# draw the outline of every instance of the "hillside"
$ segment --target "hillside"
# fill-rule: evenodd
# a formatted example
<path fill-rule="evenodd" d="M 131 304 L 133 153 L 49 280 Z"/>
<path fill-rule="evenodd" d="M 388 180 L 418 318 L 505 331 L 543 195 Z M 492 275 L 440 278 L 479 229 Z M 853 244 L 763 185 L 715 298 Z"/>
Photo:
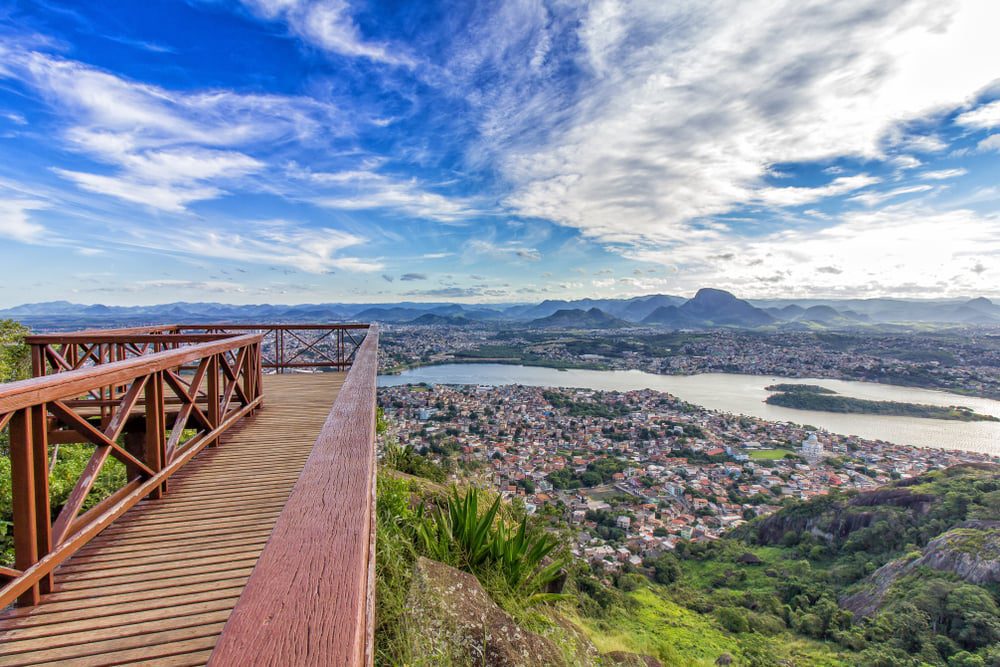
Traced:
<path fill-rule="evenodd" d="M 722 290 L 703 288 L 696 293 L 695 297 L 679 306 L 667 306 L 658 308 L 644 319 L 643 323 L 679 328 L 705 328 L 715 326 L 728 326 L 753 328 L 774 323 L 776 318 L 764 310 L 755 307 L 748 302 L 737 298 L 732 294 Z"/>
<path fill-rule="evenodd" d="M 381 560 L 394 580 L 381 579 L 380 604 L 392 605 L 381 618 L 399 619 L 384 626 L 379 665 L 401 660 L 424 665 L 421 655 L 449 655 L 449 664 L 528 665 L 510 655 L 520 652 L 537 665 L 735 665 L 919 666 L 1000 665 L 1000 465 L 971 464 L 935 471 L 869 492 L 836 493 L 804 502 L 789 501 L 775 514 L 752 521 L 713 542 L 679 542 L 676 550 L 613 571 L 567 556 L 574 537 L 561 510 L 550 506 L 527 518 L 519 501 L 500 507 L 505 522 L 527 521 L 528 535 L 548 534 L 560 541 L 549 563 L 563 562 L 563 575 L 548 584 L 549 595 L 531 599 L 499 583 L 492 571 L 455 557 L 454 545 L 434 557 L 436 539 L 421 538 L 424 519 L 454 493 L 437 484 L 387 469 L 393 467 L 442 481 L 446 472 L 422 454 L 389 446 L 379 488 Z M 482 664 L 467 657 L 485 652 Z"/>
<path fill-rule="evenodd" d="M 34 329 L 123 326 L 170 322 L 189 324 L 217 321 L 236 322 L 275 322 L 356 321 L 360 322 L 411 323 L 426 314 L 484 322 L 526 323 L 552 316 L 563 310 L 589 311 L 595 308 L 618 320 L 678 329 L 723 327 L 752 328 L 775 326 L 784 331 L 906 327 L 919 324 L 972 326 L 995 326 L 1000 324 L 1000 306 L 983 297 L 964 300 L 851 299 L 847 300 L 743 300 L 724 290 L 700 289 L 693 298 L 661 294 L 622 298 L 551 299 L 532 304 L 453 303 L 433 302 L 281 304 L 229 304 L 206 302 L 180 302 L 135 306 L 90 305 L 59 301 L 23 304 L 0 310 L 0 318 L 15 319 Z M 446 324 L 432 317 L 430 324 Z"/>
<path fill-rule="evenodd" d="M 562 309 L 546 317 L 531 320 L 527 325 L 534 328 L 598 329 L 633 326 L 628 322 L 616 318 L 597 308 L 593 307 L 588 310 L 576 309 Z"/>

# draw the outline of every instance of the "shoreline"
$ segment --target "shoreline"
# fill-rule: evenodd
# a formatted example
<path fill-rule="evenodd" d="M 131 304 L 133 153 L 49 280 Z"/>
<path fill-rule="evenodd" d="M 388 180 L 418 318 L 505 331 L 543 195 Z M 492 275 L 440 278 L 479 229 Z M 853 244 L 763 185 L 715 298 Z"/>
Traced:
<path fill-rule="evenodd" d="M 746 372 L 734 370 L 708 370 L 693 372 L 659 373 L 640 368 L 615 368 L 605 365 L 581 363 L 577 364 L 569 364 L 547 363 L 543 360 L 535 362 L 512 358 L 458 358 L 450 360 L 422 362 L 410 365 L 397 366 L 379 371 L 378 375 L 398 376 L 406 371 L 429 367 L 469 364 L 497 364 L 501 365 L 546 368 L 557 370 L 584 370 L 618 372 L 638 371 L 652 375 L 666 377 L 689 377 L 711 374 L 725 374 L 751 376 L 766 376 L 781 377 L 797 380 L 832 380 L 864 383 L 874 385 L 904 389 L 919 389 L 969 398 L 976 398 L 985 400 L 1000 401 L 1000 394 L 995 395 L 956 388 L 944 387 L 922 384 L 903 384 L 883 382 L 844 375 L 832 376 L 808 375 L 785 375 L 777 373 Z"/>

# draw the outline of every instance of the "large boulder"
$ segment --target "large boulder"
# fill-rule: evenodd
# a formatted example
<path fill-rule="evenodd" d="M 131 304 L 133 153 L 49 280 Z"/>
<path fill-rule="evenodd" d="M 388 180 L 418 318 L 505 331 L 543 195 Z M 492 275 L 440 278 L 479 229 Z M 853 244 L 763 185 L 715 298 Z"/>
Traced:
<path fill-rule="evenodd" d="M 566 663 L 554 643 L 535 633 L 523 629 L 491 599 L 474 576 L 438 562 L 421 557 L 416 563 L 408 596 L 405 616 L 414 655 L 448 664 L 458 664 L 488 667 L 513 667 L 562 666 Z"/>

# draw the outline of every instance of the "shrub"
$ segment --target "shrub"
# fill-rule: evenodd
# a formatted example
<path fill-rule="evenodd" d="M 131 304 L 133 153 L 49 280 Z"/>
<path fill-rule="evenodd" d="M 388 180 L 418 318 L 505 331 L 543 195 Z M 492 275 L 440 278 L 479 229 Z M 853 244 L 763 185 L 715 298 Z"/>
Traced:
<path fill-rule="evenodd" d="M 734 633 L 744 633 L 750 631 L 750 626 L 746 611 L 742 609 L 734 607 L 720 607 L 715 613 L 720 624 L 727 630 Z"/>

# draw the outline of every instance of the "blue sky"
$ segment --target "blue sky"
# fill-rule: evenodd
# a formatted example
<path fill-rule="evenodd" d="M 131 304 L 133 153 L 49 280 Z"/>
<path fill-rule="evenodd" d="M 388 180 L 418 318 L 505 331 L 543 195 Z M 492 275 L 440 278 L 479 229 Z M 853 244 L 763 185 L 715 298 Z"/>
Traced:
<path fill-rule="evenodd" d="M 5 267 L 0 305 L 55 299 L 123 304 L 192 300 L 244 302 L 395 301 L 516 301 L 657 293 L 690 294 L 700 286 L 724 287 L 744 296 L 1000 296 L 1000 5 L 993 0 L 753 0 L 463 1 L 225 0 L 86 2 L 13 0 L 0 6 L 0 256 Z"/>

